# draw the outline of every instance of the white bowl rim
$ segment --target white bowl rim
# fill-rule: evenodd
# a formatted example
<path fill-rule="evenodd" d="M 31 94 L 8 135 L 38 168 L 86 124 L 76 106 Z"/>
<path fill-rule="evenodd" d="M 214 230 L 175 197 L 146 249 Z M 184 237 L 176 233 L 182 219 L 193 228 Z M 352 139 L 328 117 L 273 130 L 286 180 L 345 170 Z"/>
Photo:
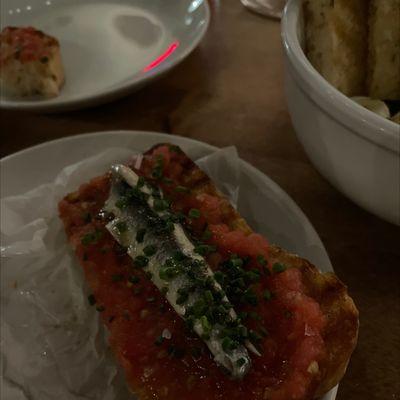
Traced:
<path fill-rule="evenodd" d="M 306 85 L 313 88 L 318 98 L 318 103 L 313 101 L 316 105 L 322 109 L 339 123 L 346 126 L 353 133 L 393 152 L 400 154 L 400 126 L 394 122 L 386 119 L 361 106 L 332 86 L 312 65 L 308 60 L 301 46 L 297 32 L 297 26 L 301 8 L 302 0 L 289 0 L 285 8 L 282 20 L 282 39 L 285 52 L 290 63 L 298 75 Z"/>

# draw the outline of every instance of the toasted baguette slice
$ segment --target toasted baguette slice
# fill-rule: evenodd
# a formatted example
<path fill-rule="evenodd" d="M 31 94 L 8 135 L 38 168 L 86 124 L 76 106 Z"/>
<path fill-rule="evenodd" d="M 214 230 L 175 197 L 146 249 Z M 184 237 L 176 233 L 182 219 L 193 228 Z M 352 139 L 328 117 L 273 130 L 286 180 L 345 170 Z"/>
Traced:
<path fill-rule="evenodd" d="M 335 87 L 347 96 L 361 95 L 365 93 L 366 62 L 367 52 L 367 1 L 363 0 L 305 0 L 304 5 L 306 48 L 306 54 L 311 63 L 323 77 Z"/>
<path fill-rule="evenodd" d="M 368 93 L 370 97 L 385 100 L 396 100 L 400 99 L 400 0 L 371 0 L 370 4 L 369 25 L 369 49 L 368 72 Z"/>
<path fill-rule="evenodd" d="M 0 72 L 2 91 L 15 96 L 27 96 L 38 95 L 48 97 L 53 97 L 58 95 L 61 87 L 64 82 L 64 72 L 61 57 L 59 42 L 54 38 L 32 27 L 24 28 L 6 27 L 0 35 L 1 49 Z"/>

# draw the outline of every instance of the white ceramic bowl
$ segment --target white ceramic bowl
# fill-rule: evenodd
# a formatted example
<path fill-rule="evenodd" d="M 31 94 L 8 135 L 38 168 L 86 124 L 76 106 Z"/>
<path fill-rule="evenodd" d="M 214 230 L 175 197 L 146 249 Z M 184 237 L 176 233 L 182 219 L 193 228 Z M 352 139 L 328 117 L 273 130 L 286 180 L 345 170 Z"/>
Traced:
<path fill-rule="evenodd" d="M 393 122 L 385 119 L 360 106 L 331 86 L 313 67 L 307 59 L 302 49 L 303 35 L 303 20 L 301 0 L 289 0 L 282 21 L 282 37 L 285 51 L 286 93 L 291 118 L 298 137 L 310 159 L 323 176 L 327 179 L 339 190 L 363 208 L 392 223 L 400 225 L 400 127 Z"/>

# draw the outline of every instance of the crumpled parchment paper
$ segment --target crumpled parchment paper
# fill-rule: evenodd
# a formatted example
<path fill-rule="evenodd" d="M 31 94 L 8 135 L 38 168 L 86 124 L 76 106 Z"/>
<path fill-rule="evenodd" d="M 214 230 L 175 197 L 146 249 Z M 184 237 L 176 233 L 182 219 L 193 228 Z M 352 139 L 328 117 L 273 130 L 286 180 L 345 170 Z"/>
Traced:
<path fill-rule="evenodd" d="M 8 400 L 90 400 L 134 399 L 125 386 L 123 375 L 119 370 L 107 345 L 106 333 L 94 308 L 88 305 L 86 288 L 82 271 L 67 242 L 57 210 L 57 205 L 60 199 L 93 177 L 104 173 L 112 163 L 128 161 L 135 153 L 128 149 L 112 148 L 100 154 L 65 168 L 59 173 L 54 182 L 46 183 L 24 194 L 1 199 L 1 356 L 2 376 L 1 397 Z M 195 162 L 216 182 L 219 189 L 229 197 L 233 204 L 237 204 L 239 193 L 239 159 L 235 148 L 229 146 Z"/>

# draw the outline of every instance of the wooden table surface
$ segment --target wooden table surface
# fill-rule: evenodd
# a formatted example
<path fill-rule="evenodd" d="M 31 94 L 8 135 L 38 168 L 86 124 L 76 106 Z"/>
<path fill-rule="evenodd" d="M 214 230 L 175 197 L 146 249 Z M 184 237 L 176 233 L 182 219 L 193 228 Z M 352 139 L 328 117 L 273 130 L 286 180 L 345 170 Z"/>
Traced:
<path fill-rule="evenodd" d="M 212 20 L 209 30 L 201 44 L 188 58 L 172 71 L 157 81 L 124 99 L 96 108 L 54 115 L 38 115 L 19 112 L 1 111 L 1 157 L 32 145 L 65 136 L 94 131 L 123 129 L 159 131 L 194 138 L 217 146 L 236 145 L 241 156 L 273 179 L 293 198 L 309 218 L 324 242 L 338 276 L 346 283 L 360 311 L 360 330 L 359 343 L 353 355 L 347 373 L 340 386 L 337 398 L 341 400 L 379 400 L 400 399 L 400 232 L 398 228 L 383 221 L 356 206 L 331 186 L 310 163 L 296 137 L 288 113 L 284 95 L 282 55 L 279 23 L 248 12 L 235 0 L 223 1 L 211 0 Z"/>

